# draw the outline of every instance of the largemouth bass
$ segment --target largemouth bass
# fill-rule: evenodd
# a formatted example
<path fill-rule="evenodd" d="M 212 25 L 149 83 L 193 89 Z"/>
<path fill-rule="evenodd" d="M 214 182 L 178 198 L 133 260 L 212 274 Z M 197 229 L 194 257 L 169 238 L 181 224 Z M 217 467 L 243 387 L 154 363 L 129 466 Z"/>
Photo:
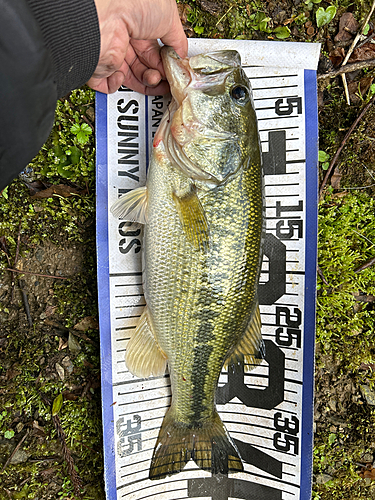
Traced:
<path fill-rule="evenodd" d="M 146 186 L 130 192 L 119 199 L 112 208 L 113 214 L 126 220 L 137 221 L 145 225 L 143 247 L 146 306 L 127 348 L 126 363 L 131 372 L 140 377 L 164 375 L 168 362 L 172 391 L 171 405 L 164 418 L 151 461 L 149 478 L 158 479 L 180 472 L 189 460 L 193 459 L 200 468 L 214 474 L 243 471 L 241 458 L 215 408 L 215 391 L 224 362 L 228 368 L 243 363 L 256 364 L 262 347 L 260 317 L 257 292 L 261 255 L 262 217 L 262 168 L 256 116 L 253 105 L 250 84 L 241 66 L 239 54 L 231 49 L 182 59 L 169 47 L 164 47 L 161 52 L 173 99 L 155 135 Z"/>

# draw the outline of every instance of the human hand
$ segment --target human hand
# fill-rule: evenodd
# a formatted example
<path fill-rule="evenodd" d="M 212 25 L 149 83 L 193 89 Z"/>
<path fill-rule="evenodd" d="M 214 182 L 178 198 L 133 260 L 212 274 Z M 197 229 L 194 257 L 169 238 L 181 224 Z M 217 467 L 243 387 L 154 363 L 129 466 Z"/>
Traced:
<path fill-rule="evenodd" d="M 165 79 L 165 75 L 160 55 L 160 50 L 157 39 L 161 39 L 164 44 L 172 46 L 181 57 L 187 57 L 187 40 L 180 21 L 175 0 L 95 0 L 99 21 L 101 40 L 101 49 L 98 65 L 88 84 L 92 89 L 105 93 L 114 93 L 122 84 L 138 92 L 150 95 L 158 95 L 167 93 L 170 89 Z"/>

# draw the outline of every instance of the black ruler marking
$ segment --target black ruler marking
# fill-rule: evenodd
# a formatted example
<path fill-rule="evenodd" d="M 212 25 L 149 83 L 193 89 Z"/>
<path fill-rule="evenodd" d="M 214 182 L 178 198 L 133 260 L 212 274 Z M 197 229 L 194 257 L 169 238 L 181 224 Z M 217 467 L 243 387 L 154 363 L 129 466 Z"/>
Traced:
<path fill-rule="evenodd" d="M 293 74 L 289 75 L 279 75 L 261 76 L 255 76 L 250 78 L 248 75 L 248 77 L 250 81 L 258 79 L 266 79 L 285 78 L 297 77 L 300 75 L 296 74 Z M 258 66 L 241 66 L 245 69 L 248 68 L 253 68 Z"/>
<path fill-rule="evenodd" d="M 299 117 L 295 115 L 286 115 L 284 116 L 279 116 L 271 117 L 259 118 L 258 116 L 257 120 L 258 122 L 263 121 L 278 120 L 282 120 L 295 119 Z M 278 127 L 278 130 L 282 128 L 285 128 L 283 127 Z"/>
<path fill-rule="evenodd" d="M 280 90 L 280 86 L 276 87 L 266 86 L 268 87 L 252 87 L 252 90 L 255 91 L 268 90 L 272 89 L 276 89 Z M 292 85 L 283 85 L 282 89 L 291 88 L 298 88 L 299 86 L 298 84 L 294 84 Z M 278 98 L 285 97 L 279 95 Z M 298 96 L 297 94 L 296 98 Z"/>
<path fill-rule="evenodd" d="M 144 378 L 134 379 L 126 381 L 114 383 L 113 385 L 119 386 L 120 385 L 124 385 L 142 382 L 151 382 L 165 378 L 169 378 L 169 375 L 161 375 L 161 376 L 149 378 Z M 127 394 L 129 393 L 128 391 Z"/>
<path fill-rule="evenodd" d="M 259 132 L 275 131 L 279 131 L 281 129 L 278 127 L 274 127 L 276 128 L 271 128 L 265 129 L 267 128 L 261 129 L 259 129 Z M 301 127 L 297 126 L 291 126 L 287 127 L 283 126 L 282 129 L 283 130 L 298 129 Z"/>
<path fill-rule="evenodd" d="M 113 285 L 116 287 L 131 286 L 143 286 L 143 282 L 138 282 L 140 283 L 129 283 L 117 284 Z"/>
<path fill-rule="evenodd" d="M 119 298 L 136 297 L 143 297 L 144 295 L 144 293 L 139 293 L 137 294 L 121 295 L 115 295 L 115 298 Z"/>
<path fill-rule="evenodd" d="M 143 410 L 135 410 L 134 412 L 126 413 L 120 413 L 119 416 L 130 416 L 130 417 L 136 414 L 147 412 L 151 411 L 149 409 L 145 409 Z M 165 410 L 171 406 L 169 405 L 163 405 L 165 406 L 161 406 L 153 408 L 152 407 L 152 411 L 163 410 Z M 166 396 L 170 398 L 172 396 Z M 140 404 L 140 402 L 136 403 L 136 404 Z M 162 418 L 160 417 L 154 417 L 157 418 Z"/>
<path fill-rule="evenodd" d="M 115 331 L 120 331 L 134 329 L 138 326 L 134 325 L 133 326 L 129 326 L 119 327 L 115 328 Z"/>
<path fill-rule="evenodd" d="M 143 307 L 147 304 L 145 303 L 141 304 L 128 305 L 116 306 L 115 309 L 127 308 L 136 307 Z"/>
<path fill-rule="evenodd" d="M 126 406 L 130 404 L 141 404 L 149 402 L 167 398 L 171 398 L 171 396 L 169 395 L 165 395 L 141 401 L 134 401 L 123 403 L 119 403 L 118 406 Z M 136 392 L 132 392 L 132 395 L 136 394 L 134 393 Z M 127 373 L 125 372 L 117 372 L 120 373 Z M 164 407 L 168 408 L 170 405 Z M 150 411 L 148 410 L 143 410 L 146 411 Z M 139 413 L 137 410 L 136 413 Z M 139 392 L 141 391 L 136 391 Z"/>
<path fill-rule="evenodd" d="M 279 187 L 294 186 L 298 186 L 301 184 L 298 182 L 296 183 L 283 183 L 269 184 L 265 184 L 265 187 Z M 282 218 L 281 216 L 280 218 Z"/>
<path fill-rule="evenodd" d="M 121 320 L 135 318 L 139 318 L 141 317 L 140 313 L 139 315 L 135 315 L 127 316 L 116 317 L 115 320 Z"/>
<path fill-rule="evenodd" d="M 133 390 L 132 394 L 141 393 L 141 392 L 143 393 L 147 391 L 154 390 L 158 390 L 171 387 L 171 384 L 167 385 L 164 385 L 157 387 L 144 388 L 140 390 L 134 391 Z M 118 392 L 118 395 L 121 396 L 125 396 L 129 394 L 129 392 L 125 392 L 125 393 Z"/>
<path fill-rule="evenodd" d="M 109 276 L 112 277 L 121 277 L 138 276 L 142 276 L 143 273 L 141 272 L 131 272 L 129 273 L 110 273 Z M 116 284 L 115 286 L 117 286 Z"/>

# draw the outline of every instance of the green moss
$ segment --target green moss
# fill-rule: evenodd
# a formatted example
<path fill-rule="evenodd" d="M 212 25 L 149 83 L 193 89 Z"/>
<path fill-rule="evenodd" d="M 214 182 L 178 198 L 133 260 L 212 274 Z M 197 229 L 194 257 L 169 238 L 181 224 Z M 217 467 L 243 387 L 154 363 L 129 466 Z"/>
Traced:
<path fill-rule="evenodd" d="M 59 416 L 79 474 L 83 481 L 83 500 L 104 499 L 101 409 L 99 384 L 100 372 L 98 330 L 85 332 L 96 344 L 78 339 L 81 349 L 78 353 L 69 352 L 68 348 L 61 349 L 62 343 L 67 340 L 67 332 L 56 330 L 40 318 L 40 309 L 32 310 L 34 325 L 29 329 L 21 319 L 23 307 L 18 291 L 11 305 L 9 293 L 2 296 L 1 335 L 7 339 L 1 355 L 0 376 L 1 403 L 0 424 L 0 440 L 14 432 L 6 458 L 28 428 L 32 430 L 35 420 L 43 430 L 36 436 L 29 434 L 21 449 L 34 461 L 8 465 L 0 480 L 0 500 L 10 500 L 3 487 L 10 491 L 13 498 L 43 498 L 49 495 L 58 498 L 72 498 L 72 486 L 51 416 L 51 407 L 44 402 L 44 396 L 52 402 L 61 392 L 74 400 L 64 400 Z M 48 141 L 30 164 L 26 174 L 15 180 L 7 189 L 7 197 L 0 196 L 0 236 L 4 236 L 12 266 L 15 258 L 18 237 L 20 233 L 20 258 L 42 246 L 47 239 L 61 248 L 74 241 L 77 253 L 83 255 L 83 269 L 67 280 L 50 282 L 49 295 L 55 307 L 53 320 L 71 328 L 85 316 L 97 317 L 96 268 L 95 255 L 95 161 L 94 134 L 86 134 L 88 140 L 84 145 L 71 130 L 74 123 L 81 130 L 86 121 L 93 118 L 94 92 L 86 87 L 72 92 L 66 100 L 59 100 L 57 107 L 54 128 Z M 64 184 L 76 188 L 87 188 L 85 193 L 67 198 L 55 194 L 43 199 L 32 199 L 27 184 L 38 179 L 54 184 Z M 71 373 L 65 371 L 64 381 L 57 376 L 55 365 L 68 356 L 71 363 Z M 66 172 L 61 169 L 62 158 L 55 154 L 59 148 L 65 153 L 69 150 L 77 155 L 67 165 Z M 4 252 L 0 252 L 0 269 L 8 266 L 8 259 Z M 51 491 L 51 477 L 42 476 L 45 470 L 52 470 L 54 489 Z M 8 273 L 3 271 L 3 283 L 8 283 Z M 42 462 L 45 456 L 49 462 Z"/>
<path fill-rule="evenodd" d="M 372 362 L 375 358 L 373 325 L 375 317 L 375 313 L 369 305 L 364 304 L 359 308 L 354 296 L 361 294 L 375 295 L 375 268 L 371 267 L 357 274 L 355 270 L 373 256 L 375 244 L 375 200 L 365 194 L 350 194 L 341 199 L 327 197 L 320 210 L 319 223 L 319 249 L 318 262 L 328 285 L 318 279 L 317 341 L 321 344 L 323 352 L 331 352 L 346 362 L 348 370 L 357 368 L 362 362 Z"/>

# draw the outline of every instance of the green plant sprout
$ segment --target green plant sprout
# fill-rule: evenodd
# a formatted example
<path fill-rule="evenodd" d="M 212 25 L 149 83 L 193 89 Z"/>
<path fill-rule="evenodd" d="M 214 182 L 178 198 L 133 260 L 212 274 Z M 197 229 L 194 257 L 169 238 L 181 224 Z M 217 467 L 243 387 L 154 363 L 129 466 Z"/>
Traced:
<path fill-rule="evenodd" d="M 335 16 L 337 10 L 335 6 L 331 5 L 325 10 L 323 7 L 319 7 L 316 13 L 317 28 L 318 27 L 319 28 L 331 22 Z"/>
<path fill-rule="evenodd" d="M 84 123 L 80 125 L 76 122 L 70 129 L 72 133 L 76 135 L 77 141 L 79 144 L 83 145 L 87 143 L 89 139 L 89 137 L 92 133 L 92 130 L 90 126 L 86 123 Z"/>
<path fill-rule="evenodd" d="M 318 155 L 318 159 L 319 163 L 322 163 L 322 168 L 323 170 L 327 170 L 329 166 L 329 161 L 330 155 L 324 151 L 320 150 L 319 149 Z"/>

